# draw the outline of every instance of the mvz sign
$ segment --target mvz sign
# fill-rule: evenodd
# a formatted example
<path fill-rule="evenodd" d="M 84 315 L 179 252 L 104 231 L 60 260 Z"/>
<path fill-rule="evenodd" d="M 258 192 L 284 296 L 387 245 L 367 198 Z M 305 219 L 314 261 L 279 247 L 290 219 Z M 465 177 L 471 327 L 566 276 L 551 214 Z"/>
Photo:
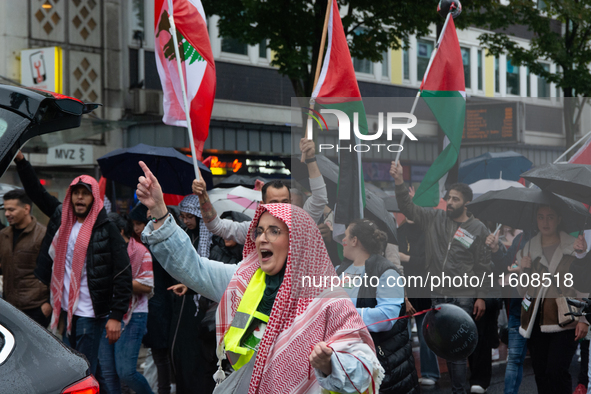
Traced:
<path fill-rule="evenodd" d="M 71 144 L 65 144 L 48 148 L 47 163 L 49 165 L 90 165 L 94 164 L 93 147 L 92 145 Z"/>

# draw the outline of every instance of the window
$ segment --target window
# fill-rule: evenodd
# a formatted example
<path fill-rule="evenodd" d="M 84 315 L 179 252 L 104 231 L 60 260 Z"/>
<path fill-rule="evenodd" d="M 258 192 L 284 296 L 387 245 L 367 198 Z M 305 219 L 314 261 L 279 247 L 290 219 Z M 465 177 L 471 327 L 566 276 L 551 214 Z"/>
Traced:
<path fill-rule="evenodd" d="M 410 74 L 409 55 L 408 50 L 404 49 L 403 52 L 403 79 L 408 80 L 410 80 Z"/>
<path fill-rule="evenodd" d="M 471 88 L 471 80 L 470 59 L 470 49 L 468 48 L 463 48 L 462 46 L 461 50 L 462 60 L 464 72 L 465 82 L 465 88 Z"/>
<path fill-rule="evenodd" d="M 366 59 L 353 58 L 353 63 L 355 71 L 361 73 L 373 74 L 373 64 L 370 60 Z"/>
<path fill-rule="evenodd" d="M 526 87 L 527 85 L 526 91 L 526 95 L 527 97 L 531 97 L 531 73 L 529 67 L 527 67 L 526 78 Z"/>
<path fill-rule="evenodd" d="M 550 84 L 546 79 L 542 77 L 538 77 L 537 80 L 538 92 L 537 96 L 541 98 L 549 98 L 550 96 Z M 550 65 L 548 64 L 543 64 L 543 67 L 545 71 L 549 72 L 550 70 Z"/>
<path fill-rule="evenodd" d="M 500 93 L 500 84 L 499 57 L 497 57 L 499 56 L 495 57 L 495 91 L 496 93 Z"/>
<path fill-rule="evenodd" d="M 388 50 L 387 50 L 383 52 L 382 61 L 382 76 L 384 77 L 388 77 L 389 75 L 389 54 Z"/>
<path fill-rule="evenodd" d="M 478 82 L 477 80 L 478 86 L 478 90 L 483 90 L 483 51 L 478 49 L 477 54 L 478 62 L 477 66 L 478 70 Z"/>
<path fill-rule="evenodd" d="M 520 66 L 515 66 L 511 63 L 511 59 L 507 57 L 506 66 L 506 94 L 516 95 L 519 96 L 520 94 Z"/>
<path fill-rule="evenodd" d="M 266 59 L 267 57 L 267 40 L 265 39 L 259 43 L 259 58 L 263 58 Z"/>
<path fill-rule="evenodd" d="M 422 81 L 430 59 L 434 46 L 433 42 L 424 40 L 417 40 L 417 80 Z"/>
<path fill-rule="evenodd" d="M 240 40 L 232 38 L 222 38 L 222 44 L 221 46 L 222 52 L 237 54 L 242 55 L 248 55 L 248 49 L 247 45 L 241 42 Z"/>

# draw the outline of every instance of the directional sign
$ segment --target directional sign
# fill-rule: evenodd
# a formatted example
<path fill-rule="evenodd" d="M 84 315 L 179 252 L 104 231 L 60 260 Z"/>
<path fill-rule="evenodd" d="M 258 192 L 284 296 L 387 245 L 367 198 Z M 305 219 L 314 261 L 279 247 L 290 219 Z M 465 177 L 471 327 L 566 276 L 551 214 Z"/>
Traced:
<path fill-rule="evenodd" d="M 90 165 L 94 164 L 93 145 L 69 144 L 60 145 L 48 148 L 47 163 L 49 165 Z"/>

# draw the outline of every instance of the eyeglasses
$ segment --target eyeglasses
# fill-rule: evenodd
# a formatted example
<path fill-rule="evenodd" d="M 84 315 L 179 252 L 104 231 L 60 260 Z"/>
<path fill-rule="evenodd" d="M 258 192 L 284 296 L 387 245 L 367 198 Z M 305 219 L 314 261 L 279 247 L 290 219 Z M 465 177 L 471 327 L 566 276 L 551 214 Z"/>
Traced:
<path fill-rule="evenodd" d="M 190 220 L 194 218 L 195 216 L 196 215 L 188 214 L 180 214 L 179 217 L 182 220 Z"/>
<path fill-rule="evenodd" d="M 263 229 L 258 227 L 252 230 L 251 235 L 251 237 L 252 241 L 256 241 L 257 237 L 258 239 L 264 232 L 266 239 L 270 242 L 274 242 L 279 236 L 282 232 L 280 228 L 273 226 L 271 226 L 266 229 Z"/>

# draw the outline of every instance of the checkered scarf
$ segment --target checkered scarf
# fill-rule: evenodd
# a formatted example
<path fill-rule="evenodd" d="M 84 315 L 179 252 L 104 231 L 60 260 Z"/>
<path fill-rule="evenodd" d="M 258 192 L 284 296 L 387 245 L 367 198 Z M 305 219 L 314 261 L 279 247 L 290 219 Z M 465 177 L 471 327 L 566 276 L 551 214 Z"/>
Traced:
<path fill-rule="evenodd" d="M 72 228 L 77 219 L 74 213 L 71 200 L 72 187 L 81 182 L 91 185 L 92 193 L 94 200 L 90 210 L 82 225 L 76 240 L 72 258 L 72 268 L 70 278 L 70 286 L 68 299 L 67 322 L 67 333 L 71 334 L 71 325 L 73 314 L 78 304 L 82 271 L 85 265 L 87 251 L 93 228 L 99 213 L 104 206 L 99 194 L 99 186 L 95 179 L 85 174 L 76 178 L 71 182 L 62 205 L 62 211 L 61 224 L 53 239 L 49 253 L 53 260 L 53 269 L 50 287 L 53 312 L 51 324 L 52 329 L 57 328 L 61 310 L 65 270 L 65 266 L 68 242 Z"/>
<path fill-rule="evenodd" d="M 373 342 L 360 316 L 351 301 L 342 290 L 331 291 L 325 287 L 302 287 L 303 276 L 321 278 L 336 275 L 317 226 L 305 211 L 289 204 L 268 204 L 259 206 L 251 225 L 251 231 L 256 227 L 262 214 L 268 212 L 285 223 L 289 229 L 290 243 L 283 282 L 276 297 L 267 327 L 259 346 L 249 388 L 249 394 L 274 392 L 295 393 L 319 392 L 320 388 L 313 374 L 309 377 L 310 367 L 309 356 L 316 343 L 327 342 L 333 337 L 337 340 L 331 345 L 335 351 L 346 350 L 350 353 L 364 356 L 374 364 L 366 367 L 372 370 L 379 386 L 381 368 L 374 352 Z M 244 259 L 231 280 L 220 302 L 216 318 L 216 333 L 218 346 L 223 347 L 223 337 L 229 328 L 241 299 L 252 276 L 260 266 L 254 241 L 248 236 L 243 253 Z M 361 329 L 352 335 L 344 335 L 357 329 Z"/>
<path fill-rule="evenodd" d="M 188 213 L 200 218 L 199 223 L 199 242 L 197 247 L 197 251 L 200 256 L 203 257 L 209 258 L 213 235 L 207 228 L 202 218 L 202 216 L 198 196 L 194 195 L 188 195 L 183 199 L 179 205 L 180 212 Z"/>

